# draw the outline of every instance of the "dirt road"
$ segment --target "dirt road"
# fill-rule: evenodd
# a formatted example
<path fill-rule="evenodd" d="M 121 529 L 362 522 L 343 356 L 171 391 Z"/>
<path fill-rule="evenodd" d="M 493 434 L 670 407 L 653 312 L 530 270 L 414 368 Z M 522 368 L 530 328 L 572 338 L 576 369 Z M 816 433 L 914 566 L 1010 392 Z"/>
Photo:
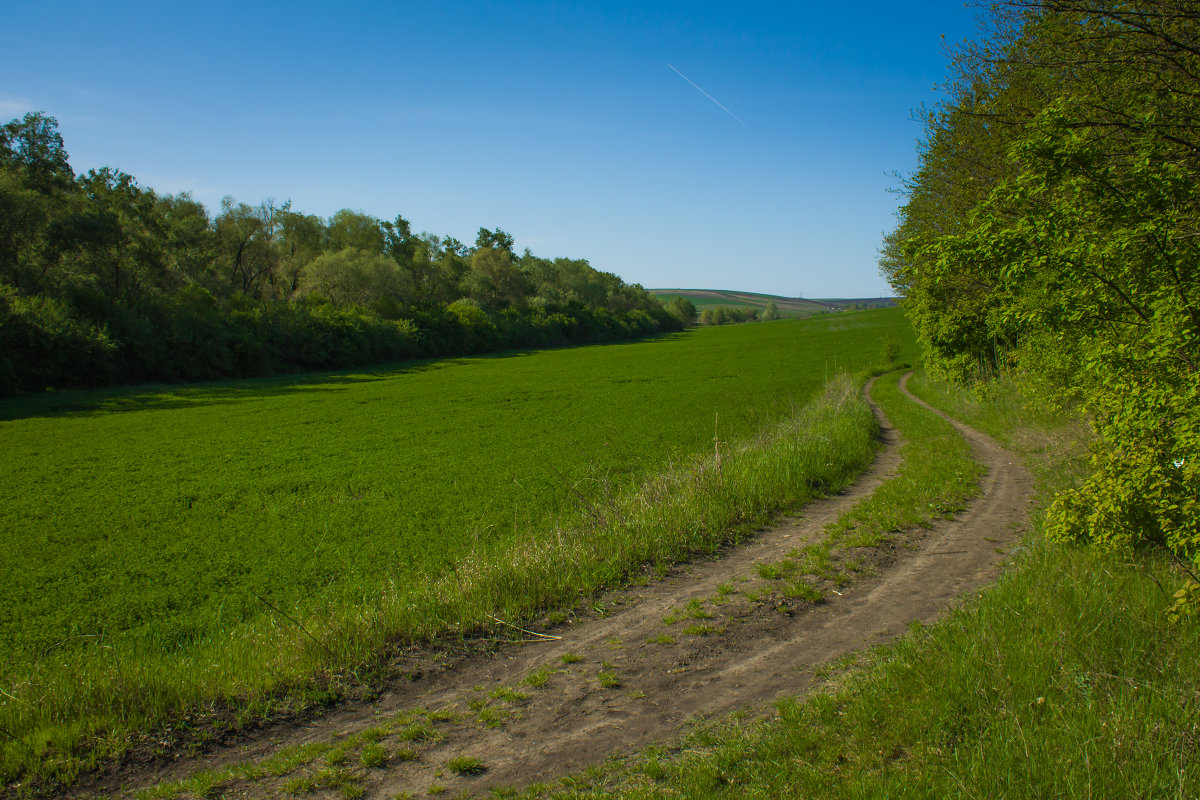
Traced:
<path fill-rule="evenodd" d="M 186 776 L 199 770 L 261 759 L 290 746 L 344 740 L 383 725 L 384 763 L 367 768 L 358 749 L 345 760 L 367 797 L 392 798 L 405 791 L 422 796 L 434 785 L 445 787 L 448 796 L 553 779 L 608 757 L 676 736 L 691 719 L 764 705 L 777 697 L 804 693 L 821 663 L 902 634 L 912 621 L 933 621 L 964 594 L 994 578 L 1001 559 L 1025 522 L 1033 482 L 1013 458 L 985 436 L 955 422 L 986 469 L 982 495 L 961 515 L 872 550 L 868 560 L 872 574 L 828 595 L 822 604 L 782 600 L 763 564 L 778 563 L 888 478 L 900 464 L 896 435 L 883 419 L 884 447 L 871 469 L 847 492 L 811 505 L 804 512 L 717 559 L 691 565 L 666 578 L 601 599 L 595 616 L 553 629 L 552 638 L 513 629 L 517 642 L 443 667 L 394 688 L 369 705 L 345 709 L 307 723 L 268 730 L 252 740 L 193 760 L 112 777 L 128 790 Z M 217 791 L 225 797 L 283 795 L 313 780 L 319 797 L 328 759 L 319 758 L 310 765 L 252 782 L 226 781 Z M 476 758 L 479 774 L 457 774 L 449 765 L 452 758 Z"/>

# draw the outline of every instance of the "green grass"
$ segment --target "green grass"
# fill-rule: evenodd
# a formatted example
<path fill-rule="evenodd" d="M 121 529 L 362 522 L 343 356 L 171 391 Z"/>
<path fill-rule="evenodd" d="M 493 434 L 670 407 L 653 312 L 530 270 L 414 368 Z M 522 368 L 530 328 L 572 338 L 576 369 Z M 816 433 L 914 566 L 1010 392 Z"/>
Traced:
<path fill-rule="evenodd" d="M 421 364 L 402 370 L 121 392 L 59 393 L 0 404 L 0 435 L 10 468 L 0 477 L 0 528 L 21 541 L 0 566 L 0 687 L 8 696 L 0 706 L 4 780 L 64 781 L 126 747 L 130 732 L 212 702 L 232 705 L 245 719 L 270 714 L 283 704 L 336 702 L 338 681 L 313 676 L 351 674 L 370 665 L 387 642 L 420 640 L 490 624 L 491 613 L 515 620 L 565 604 L 641 569 L 707 550 L 846 481 L 870 458 L 869 422 L 848 388 L 803 410 L 829 375 L 871 365 L 881 335 L 910 341 L 903 318 L 885 311 L 758 326 L 736 326 L 643 343 Z M 716 417 L 723 461 L 710 459 Z M 562 529 L 576 532 L 563 552 Z"/>
<path fill-rule="evenodd" d="M 458 775 L 465 776 L 472 776 L 479 775 L 486 771 L 485 765 L 478 758 L 466 756 L 460 756 L 451 759 L 447 764 L 447 768 Z"/>
<path fill-rule="evenodd" d="M 766 581 L 787 580 L 791 582 L 778 590 L 782 597 L 816 603 L 824 599 L 826 592 L 800 575 L 840 587 L 852 581 L 862 568 L 862 558 L 856 549 L 874 547 L 902 531 L 929 524 L 930 520 L 951 515 L 977 494 L 983 468 L 970 458 L 970 447 L 950 423 L 901 396 L 899 389 L 900 371 L 879 376 L 871 393 L 900 436 L 902 462 L 896 474 L 826 527 L 822 537 L 775 563 L 755 563 L 755 575 Z M 761 594 L 768 596 L 775 590 L 764 587 Z"/>
<path fill-rule="evenodd" d="M 616 672 L 612 670 L 600 670 L 597 674 L 597 681 L 602 688 L 620 688 L 621 682 Z"/>
<path fill-rule="evenodd" d="M 1200 659 L 1200 618 L 1167 621 L 1169 590 L 1183 578 L 1172 564 L 1154 554 L 1118 553 L 1049 543 L 1034 529 L 996 584 L 934 626 L 916 627 L 909 636 L 868 653 L 832 693 L 778 703 L 776 718 L 762 723 L 731 720 L 710 724 L 687 736 L 673 757 L 656 750 L 623 768 L 612 768 L 559 797 L 876 797 L 943 798 L 1065 797 L 1192 798 L 1200 795 L 1200 760 L 1194 756 L 1200 736 Z M 1004 437 L 1039 477 L 1040 505 L 1079 474 L 1086 436 L 1068 419 L 1025 407 L 1008 386 L 986 400 L 929 382 L 919 382 L 917 391 Z"/>

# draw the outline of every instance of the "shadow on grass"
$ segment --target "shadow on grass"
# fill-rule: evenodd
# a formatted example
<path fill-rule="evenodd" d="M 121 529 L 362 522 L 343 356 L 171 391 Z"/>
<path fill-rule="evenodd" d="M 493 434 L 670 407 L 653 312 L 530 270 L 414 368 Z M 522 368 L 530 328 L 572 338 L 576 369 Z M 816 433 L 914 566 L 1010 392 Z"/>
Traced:
<path fill-rule="evenodd" d="M 643 346 L 677 341 L 690 333 L 686 331 L 661 334 L 630 340 L 572 345 L 561 348 L 508 350 L 499 352 L 404 361 L 335 370 L 193 383 L 154 383 L 96 389 L 55 390 L 0 399 L 0 422 L 42 417 L 84 417 L 115 413 L 186 408 L 204 405 L 242 402 L 293 394 L 346 391 L 352 385 L 398 378 L 402 376 L 492 360 L 529 357 L 556 350 L 600 347 Z"/>

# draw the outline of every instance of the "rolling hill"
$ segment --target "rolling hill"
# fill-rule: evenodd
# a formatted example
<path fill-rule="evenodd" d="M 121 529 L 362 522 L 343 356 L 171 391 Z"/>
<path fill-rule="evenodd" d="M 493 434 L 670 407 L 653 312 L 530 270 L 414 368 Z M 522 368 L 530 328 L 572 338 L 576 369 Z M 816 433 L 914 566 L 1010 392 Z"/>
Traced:
<path fill-rule="evenodd" d="M 812 299 L 780 296 L 733 290 L 665 288 L 647 290 L 653 295 L 663 300 L 676 296 L 682 296 L 688 299 L 701 311 L 708 307 L 722 306 L 764 309 L 768 301 L 774 301 L 782 317 L 799 318 L 851 308 L 884 307 L 895 305 L 895 298 L 823 299 Z"/>

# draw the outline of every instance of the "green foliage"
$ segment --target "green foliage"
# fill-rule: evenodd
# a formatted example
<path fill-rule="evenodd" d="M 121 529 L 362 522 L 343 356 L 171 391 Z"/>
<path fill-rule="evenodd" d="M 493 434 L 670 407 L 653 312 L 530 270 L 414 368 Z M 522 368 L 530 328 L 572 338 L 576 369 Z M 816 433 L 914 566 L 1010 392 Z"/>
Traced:
<path fill-rule="evenodd" d="M 514 256 L 512 237 L 500 230 L 483 231 L 473 251 L 450 237 L 415 234 L 402 216 L 389 223 L 360 212 L 341 210 L 326 220 L 268 201 L 252 206 L 225 197 L 215 217 L 188 195 L 161 196 L 123 172 L 106 167 L 74 177 L 54 118 L 33 114 L 0 128 L 0 291 L 5 295 L 0 339 L 15 342 L 0 355 L 0 395 L 74 386 L 255 376 L 318 368 L 348 367 L 410 358 L 629 339 L 685 327 L 644 290 L 578 260 Z M 472 301 L 480 313 L 464 315 L 455 301 Z"/>
<path fill-rule="evenodd" d="M 1194 614 L 1200 607 L 1200 584 L 1193 580 L 1188 580 L 1173 596 L 1173 602 L 1166 612 L 1168 620 L 1173 623 L 1178 623 L 1186 616 Z"/>
<path fill-rule="evenodd" d="M 1098 438 L 1089 479 L 1057 499 L 1049 513 L 1047 533 L 1064 541 L 1095 541 L 1109 546 L 1162 545 L 1181 555 L 1200 558 L 1200 339 L 1200 187 L 1200 158 L 1191 138 L 1199 116 L 1200 32 L 1191 6 L 1181 2 L 1070 4 L 1041 0 L 997 5 L 993 38 L 957 53 L 958 79 L 949 102 L 928 117 L 929 132 L 900 226 L 886 244 L 883 269 L 901 292 L 933 370 L 960 380 L 987 377 L 1013 367 L 1042 396 L 1061 404 L 1077 403 L 1092 417 Z"/>
<path fill-rule="evenodd" d="M 755 308 L 745 307 L 714 306 L 704 308 L 700 315 L 699 324 L 707 326 L 739 323 L 757 320 L 759 312 Z"/>
<path fill-rule="evenodd" d="M 337 304 L 370 307 L 389 297 L 406 297 L 412 295 L 412 280 L 393 259 L 381 254 L 348 247 L 340 251 L 324 253 L 305 266 L 300 272 L 298 296 L 316 292 Z"/>
<path fill-rule="evenodd" d="M 697 309 L 693 302 L 687 298 L 682 296 L 677 295 L 670 298 L 666 305 L 667 311 L 680 322 L 683 327 L 690 327 L 696 323 L 697 317 Z"/>
<path fill-rule="evenodd" d="M 467 756 L 459 756 L 451 759 L 447 762 L 447 768 L 456 774 L 463 776 L 474 776 L 482 774 L 486 771 L 486 766 L 478 758 Z"/>

